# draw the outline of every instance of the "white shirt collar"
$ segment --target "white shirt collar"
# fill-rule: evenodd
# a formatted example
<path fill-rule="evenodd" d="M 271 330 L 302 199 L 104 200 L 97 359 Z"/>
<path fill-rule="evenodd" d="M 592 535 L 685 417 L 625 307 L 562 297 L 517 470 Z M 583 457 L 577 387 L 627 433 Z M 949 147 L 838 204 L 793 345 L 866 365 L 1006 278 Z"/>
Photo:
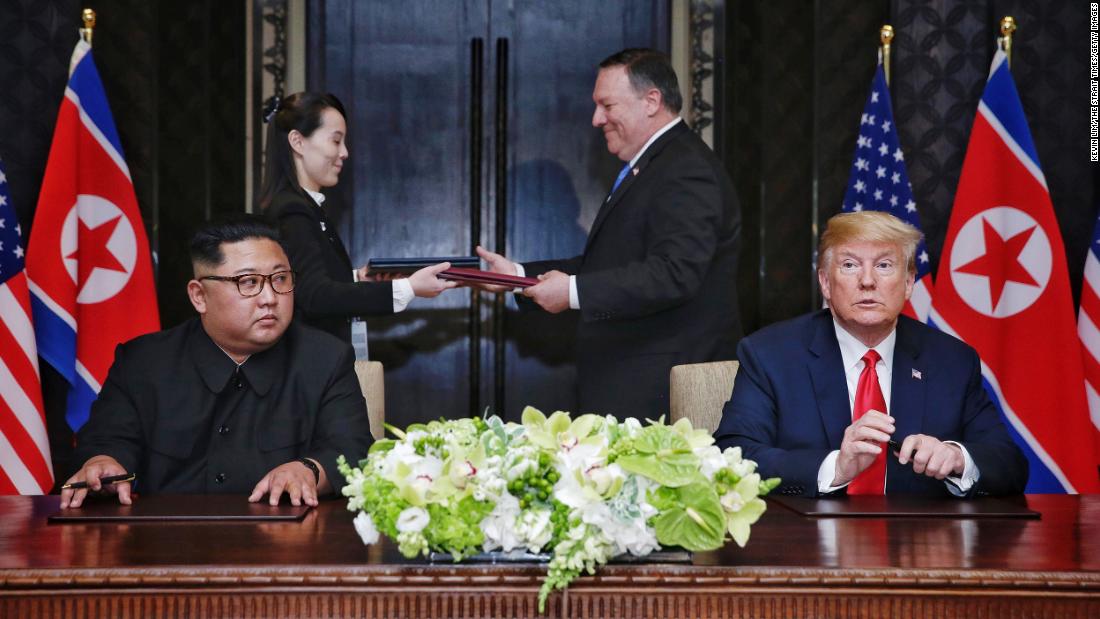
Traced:
<path fill-rule="evenodd" d="M 862 371 L 862 358 L 869 348 L 847 331 L 834 319 L 833 323 L 846 374 L 853 370 Z M 877 365 L 882 365 L 887 373 L 891 373 L 896 341 L 896 326 L 885 339 L 873 348 L 880 355 L 881 359 Z"/>
<path fill-rule="evenodd" d="M 303 188 L 303 189 L 314 201 L 318 206 L 321 206 L 325 200 L 325 195 L 319 192 L 314 192 L 310 190 Z"/>
<path fill-rule="evenodd" d="M 682 120 L 678 115 L 674 120 L 671 121 L 653 134 L 634 157 L 629 161 L 629 167 L 633 168 L 644 153 L 658 138 L 669 130 Z"/>

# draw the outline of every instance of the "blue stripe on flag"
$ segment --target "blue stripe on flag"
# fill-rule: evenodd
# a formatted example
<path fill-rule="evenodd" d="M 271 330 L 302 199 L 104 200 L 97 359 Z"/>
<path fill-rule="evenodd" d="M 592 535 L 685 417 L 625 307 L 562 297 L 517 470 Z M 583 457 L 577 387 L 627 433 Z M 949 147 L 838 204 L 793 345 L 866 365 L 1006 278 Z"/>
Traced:
<path fill-rule="evenodd" d="M 1003 408 L 996 392 L 983 373 L 982 378 L 983 387 L 992 402 L 1000 414 L 1001 419 L 1009 434 L 1022 451 L 1029 462 L 1029 478 L 1024 493 L 1066 493 L 1067 489 L 1059 481 L 1033 450 L 1029 442 L 1018 432 L 1013 424 L 1004 413 Z M 940 331 L 958 337 L 954 332 L 943 329 L 930 314 L 927 324 Z"/>
<path fill-rule="evenodd" d="M 93 60 L 90 49 L 80 61 L 70 77 L 69 86 L 77 95 L 80 100 L 80 106 L 111 144 L 121 158 L 123 153 L 121 145 L 110 111 L 103 87 Z"/>
<path fill-rule="evenodd" d="M 1031 447 L 1029 442 L 1017 432 L 1013 424 L 1004 416 L 1001 404 L 989 382 L 983 376 L 982 383 L 991 400 L 1001 413 L 1001 417 L 1007 430 L 1026 457 L 1029 463 L 1029 479 L 1024 493 L 1057 494 L 1067 493 L 1068 489 L 1064 487 L 1037 455 Z"/>
<path fill-rule="evenodd" d="M 75 360 L 76 356 L 75 347 L 76 333 L 70 326 L 47 307 L 36 295 L 32 293 L 31 298 L 32 314 L 35 325 L 35 334 L 37 341 L 38 354 L 67 380 L 71 385 L 77 382 L 75 372 Z"/>
<path fill-rule="evenodd" d="M 66 420 L 69 426 L 74 432 L 80 429 L 88 420 L 92 403 L 97 399 L 97 394 L 83 379 L 79 378 L 72 383 L 73 387 L 68 393 L 66 411 Z"/>
<path fill-rule="evenodd" d="M 1100 217 L 1098 217 L 1093 233 L 1090 246 L 1090 250 L 1099 262 L 1100 260 Z M 1100 292 L 1100 288 L 1096 288 L 1098 292 Z"/>
<path fill-rule="evenodd" d="M 1002 62 L 989 79 L 982 98 L 983 103 L 990 109 L 1012 138 L 1028 156 L 1036 167 L 1040 166 L 1036 149 L 1032 140 L 1025 116 L 1021 105 L 1017 104 L 1020 99 L 1006 61 Z"/>

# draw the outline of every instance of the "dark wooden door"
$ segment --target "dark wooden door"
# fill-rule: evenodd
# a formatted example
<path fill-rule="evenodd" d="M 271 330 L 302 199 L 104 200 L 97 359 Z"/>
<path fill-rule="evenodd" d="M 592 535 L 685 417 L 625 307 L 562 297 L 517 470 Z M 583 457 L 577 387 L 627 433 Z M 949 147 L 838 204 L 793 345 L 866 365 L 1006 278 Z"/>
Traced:
<path fill-rule="evenodd" d="M 310 23 L 310 87 L 335 92 L 348 107 L 351 158 L 333 198 L 334 214 L 356 265 L 372 257 L 470 255 L 478 242 L 518 260 L 573 256 L 582 251 L 587 230 L 620 165 L 606 150 L 601 132 L 591 127 L 591 92 L 599 60 L 626 46 L 668 47 L 668 2 L 603 1 L 407 0 L 392 3 L 329 0 L 313 5 Z M 511 299 L 461 289 L 432 300 L 419 300 L 394 318 L 368 319 L 371 357 L 385 363 L 387 419 L 395 424 L 480 413 L 487 408 L 515 419 L 526 403 L 548 410 L 574 408 L 573 338 L 576 312 L 551 317 L 543 312 L 519 312 Z"/>

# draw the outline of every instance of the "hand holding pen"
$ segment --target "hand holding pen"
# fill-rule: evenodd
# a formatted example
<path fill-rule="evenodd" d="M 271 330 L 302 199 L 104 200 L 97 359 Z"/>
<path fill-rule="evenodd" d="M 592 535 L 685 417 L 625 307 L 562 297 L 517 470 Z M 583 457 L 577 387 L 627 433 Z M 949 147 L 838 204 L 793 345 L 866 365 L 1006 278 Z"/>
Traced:
<path fill-rule="evenodd" d="M 89 491 L 117 494 L 120 504 L 132 505 L 131 486 L 134 476 L 112 457 L 105 455 L 100 455 L 89 459 L 77 473 L 70 477 L 62 487 L 60 508 L 80 507 Z"/>

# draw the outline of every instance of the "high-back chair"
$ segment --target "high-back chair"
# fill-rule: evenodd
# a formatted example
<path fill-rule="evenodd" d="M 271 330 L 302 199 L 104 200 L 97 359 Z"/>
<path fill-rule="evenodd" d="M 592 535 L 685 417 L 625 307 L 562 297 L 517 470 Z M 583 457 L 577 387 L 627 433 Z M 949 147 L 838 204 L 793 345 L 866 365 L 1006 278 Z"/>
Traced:
<path fill-rule="evenodd" d="M 383 438 L 384 434 L 384 423 L 385 419 L 384 408 L 385 397 L 384 390 L 384 367 L 381 362 L 375 361 L 357 360 L 353 365 L 358 378 L 359 384 L 366 401 L 371 433 L 375 440 Z"/>
<path fill-rule="evenodd" d="M 717 429 L 725 403 L 729 400 L 739 365 L 739 361 L 719 361 L 703 363 L 678 365 L 672 368 L 670 374 L 670 422 L 673 423 L 682 418 L 688 418 L 695 428 L 703 428 L 712 433 Z"/>

